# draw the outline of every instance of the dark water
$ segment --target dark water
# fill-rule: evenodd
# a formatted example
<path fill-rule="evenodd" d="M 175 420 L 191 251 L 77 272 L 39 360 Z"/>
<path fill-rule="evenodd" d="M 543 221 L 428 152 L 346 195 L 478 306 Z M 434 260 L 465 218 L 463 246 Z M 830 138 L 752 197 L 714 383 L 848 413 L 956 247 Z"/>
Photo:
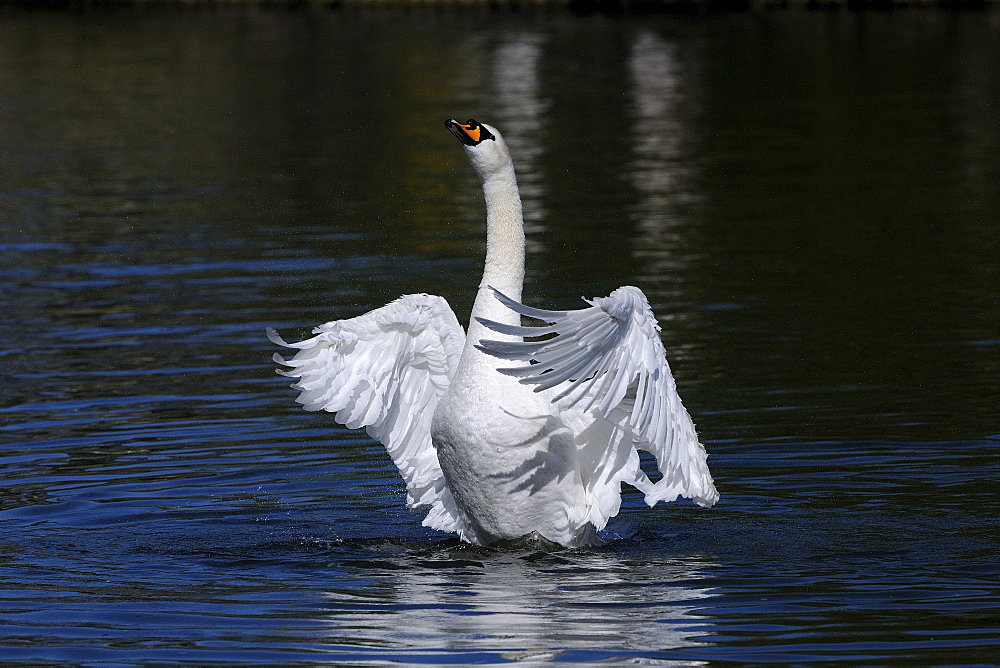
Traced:
<path fill-rule="evenodd" d="M 420 663 L 793 661 L 994 663 L 1000 656 L 1000 109 L 1000 17 L 994 12 L 784 12 L 686 17 L 580 17 L 559 13 L 428 10 L 0 13 L 0 659 L 110 663 L 180 661 Z M 295 337 L 322 321 L 358 314 L 408 291 L 439 293 L 467 316 L 484 253 L 481 193 L 462 151 L 440 122 L 449 116 L 481 118 L 503 129 L 515 154 L 529 225 L 529 302 L 562 308 L 628 283 L 645 289 L 660 319 L 679 388 L 706 444 L 722 499 L 712 511 L 681 503 L 646 509 L 633 491 L 613 527 L 623 538 L 594 550 L 481 549 L 420 527 L 420 517 L 405 511 L 402 483 L 377 443 L 296 408 L 286 380 L 273 375 L 266 324 Z"/>

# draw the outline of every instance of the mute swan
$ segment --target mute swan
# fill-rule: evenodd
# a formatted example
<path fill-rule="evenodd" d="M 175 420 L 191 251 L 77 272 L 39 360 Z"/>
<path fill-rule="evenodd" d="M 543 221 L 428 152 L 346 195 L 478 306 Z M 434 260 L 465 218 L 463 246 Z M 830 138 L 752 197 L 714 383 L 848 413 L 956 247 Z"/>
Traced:
<path fill-rule="evenodd" d="M 545 311 L 521 305 L 525 252 L 521 203 L 509 150 L 497 129 L 471 119 L 465 124 L 449 119 L 444 125 L 462 144 L 482 184 L 487 208 L 485 268 L 466 335 L 444 297 L 412 293 L 359 317 L 326 323 L 314 329 L 314 338 L 288 344 L 270 327 L 267 334 L 274 343 L 299 350 L 290 360 L 274 354 L 275 362 L 291 368 L 278 373 L 297 379 L 298 401 L 307 410 L 326 410 L 349 429 L 363 427 L 385 447 L 406 482 L 408 507 L 427 511 L 423 524 L 481 546 L 503 539 L 537 537 L 569 547 L 600 543 L 598 532 L 620 509 L 620 483 L 627 482 L 643 492 L 648 505 L 685 496 L 708 508 L 719 499 L 691 419 L 678 396 L 652 310 L 640 289 L 626 285 L 576 311 Z M 654 484 L 641 470 L 637 447 L 654 454 L 662 477 Z M 546 327 L 521 327 L 521 315 L 546 321 Z M 546 340 L 523 340 L 548 335 Z"/>

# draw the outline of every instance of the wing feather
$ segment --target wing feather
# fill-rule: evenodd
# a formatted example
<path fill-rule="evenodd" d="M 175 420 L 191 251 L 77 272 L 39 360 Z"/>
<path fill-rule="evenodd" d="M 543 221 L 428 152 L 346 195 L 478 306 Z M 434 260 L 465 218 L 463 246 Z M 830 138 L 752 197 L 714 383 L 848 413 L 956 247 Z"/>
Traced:
<path fill-rule="evenodd" d="M 356 318 L 329 322 L 313 329 L 313 338 L 288 344 L 270 327 L 267 335 L 273 343 L 299 351 L 288 360 L 275 353 L 275 362 L 290 368 L 277 373 L 296 379 L 292 387 L 300 391 L 297 400 L 306 410 L 334 412 L 336 420 L 351 429 L 365 427 L 369 435 L 383 444 L 406 482 L 409 507 L 430 510 L 423 524 L 442 530 L 470 534 L 446 486 L 431 440 L 431 419 L 436 405 L 447 389 L 460 361 L 465 335 L 448 303 L 441 297 L 413 293 Z"/>
<path fill-rule="evenodd" d="M 659 334 L 660 329 L 643 293 L 637 288 L 625 285 L 604 298 L 585 300 L 591 306 L 573 311 L 551 311 L 528 307 L 495 291 L 497 298 L 514 312 L 549 323 L 543 328 L 508 326 L 480 319 L 490 330 L 522 337 L 553 335 L 541 341 L 501 342 L 484 339 L 476 346 L 496 358 L 530 364 L 498 369 L 540 392 L 552 390 L 553 398 L 576 433 L 584 473 L 589 477 L 594 506 L 591 519 L 599 528 L 619 509 L 621 480 L 629 482 L 644 492 L 648 505 L 685 496 L 704 506 L 712 506 L 718 498 L 703 446 L 698 440 L 692 420 L 680 400 Z M 654 454 L 661 476 L 654 485 L 640 469 L 637 447 Z"/>

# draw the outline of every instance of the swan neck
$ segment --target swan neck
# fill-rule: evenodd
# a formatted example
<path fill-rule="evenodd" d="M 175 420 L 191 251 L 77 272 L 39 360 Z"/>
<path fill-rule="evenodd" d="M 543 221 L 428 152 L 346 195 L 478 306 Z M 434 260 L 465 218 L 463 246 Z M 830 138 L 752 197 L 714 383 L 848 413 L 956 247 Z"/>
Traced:
<path fill-rule="evenodd" d="M 503 292 L 513 299 L 520 300 L 524 277 L 525 247 L 522 207 L 512 164 L 508 169 L 482 179 L 487 211 L 487 244 L 485 266 L 481 288 L 491 286 Z"/>
<path fill-rule="evenodd" d="M 486 206 L 487 247 L 483 277 L 478 289 L 467 332 L 466 349 L 461 367 L 470 371 L 475 367 L 495 368 L 495 361 L 474 348 L 482 338 L 507 339 L 506 335 L 497 334 L 480 323 L 478 317 L 506 324 L 520 324 L 520 316 L 502 304 L 496 297 L 492 287 L 515 300 L 521 301 L 525 260 L 525 241 L 521 202 L 513 166 L 505 145 L 501 145 L 503 156 L 498 159 L 482 160 L 475 154 L 470 153 L 471 162 L 482 184 Z M 467 364 L 473 359 L 483 364 Z"/>

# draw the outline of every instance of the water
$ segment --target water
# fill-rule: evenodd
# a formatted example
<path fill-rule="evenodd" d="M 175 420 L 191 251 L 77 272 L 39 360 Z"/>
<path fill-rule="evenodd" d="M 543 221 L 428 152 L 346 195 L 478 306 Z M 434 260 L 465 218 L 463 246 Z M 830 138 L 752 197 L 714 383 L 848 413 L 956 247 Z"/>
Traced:
<path fill-rule="evenodd" d="M 994 663 L 1000 636 L 1000 423 L 1000 286 L 997 214 L 1000 209 L 1000 23 L 995 12 L 791 12 L 661 17 L 447 9 L 306 11 L 231 10 L 34 13 L 5 9 L 0 16 L 0 653 L 6 661 L 445 663 L 789 661 Z M 659 317 L 680 390 L 706 444 L 722 499 L 712 511 L 681 503 L 647 509 L 632 491 L 612 529 L 621 537 L 598 550 L 476 549 L 424 528 L 405 508 L 401 482 L 377 443 L 296 407 L 286 381 L 273 373 L 266 324 L 296 338 L 318 322 L 359 314 L 407 291 L 441 293 L 467 318 L 484 251 L 481 194 L 463 153 L 440 122 L 450 116 L 481 118 L 503 129 L 515 153 L 528 218 L 528 301 L 555 308 L 632 283 L 646 291 Z"/>

